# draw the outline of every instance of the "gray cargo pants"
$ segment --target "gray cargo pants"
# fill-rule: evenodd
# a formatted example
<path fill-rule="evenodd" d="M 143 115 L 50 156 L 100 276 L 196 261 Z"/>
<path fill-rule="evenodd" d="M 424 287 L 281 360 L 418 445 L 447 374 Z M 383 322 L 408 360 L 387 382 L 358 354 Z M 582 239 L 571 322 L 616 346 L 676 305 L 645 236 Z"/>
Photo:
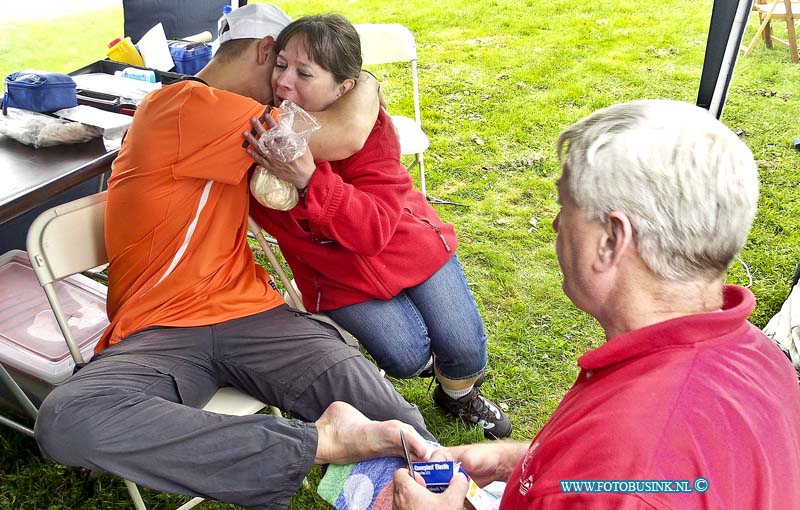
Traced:
<path fill-rule="evenodd" d="M 416 407 L 406 402 L 358 350 L 345 344 L 332 327 L 314 320 L 284 305 L 266 312 L 210 326 L 173 328 L 156 327 L 141 331 L 104 350 L 44 400 L 35 427 L 36 438 L 44 454 L 63 464 L 106 471 L 158 491 L 205 497 L 253 508 L 285 508 L 312 466 L 317 446 L 317 432 L 313 423 L 332 401 L 346 401 L 374 420 L 398 419 L 414 426 L 424 437 L 431 438 Z M 263 414 L 239 417 L 214 414 L 200 410 L 220 385 L 231 385 L 304 420 L 300 422 Z"/>

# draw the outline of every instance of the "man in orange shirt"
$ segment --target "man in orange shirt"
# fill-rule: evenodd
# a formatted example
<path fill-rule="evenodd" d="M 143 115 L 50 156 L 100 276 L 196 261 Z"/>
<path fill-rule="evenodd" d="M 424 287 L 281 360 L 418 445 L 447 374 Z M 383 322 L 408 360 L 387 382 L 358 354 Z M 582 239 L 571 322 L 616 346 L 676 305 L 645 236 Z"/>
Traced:
<path fill-rule="evenodd" d="M 274 39 L 290 19 L 273 5 L 252 4 L 231 12 L 222 19 L 219 51 L 197 78 L 170 85 L 148 95 L 138 109 L 109 179 L 105 240 L 109 257 L 108 329 L 98 345 L 94 359 L 45 399 L 36 424 L 36 437 L 44 453 L 62 463 L 107 471 L 156 490 L 211 498 L 253 508 L 285 508 L 313 463 L 347 462 L 380 454 L 388 443 L 399 451 L 398 422 L 375 424 L 341 401 L 356 407 L 372 420 L 401 420 L 429 437 L 417 408 L 404 401 L 355 348 L 344 343 L 333 328 L 288 308 L 270 283 L 268 274 L 254 262 L 247 240 L 248 171 L 253 162 L 240 144 L 251 118 L 261 116 L 272 98 L 270 83 Z M 368 136 L 377 114 L 378 102 L 375 83 L 367 80 L 318 118 L 324 127 L 310 138 L 311 151 L 327 159 L 341 159 L 356 151 Z M 288 420 L 270 415 L 224 416 L 199 410 L 221 385 L 231 385 L 304 420 Z M 423 440 L 412 434 L 415 450 L 424 455 Z"/>

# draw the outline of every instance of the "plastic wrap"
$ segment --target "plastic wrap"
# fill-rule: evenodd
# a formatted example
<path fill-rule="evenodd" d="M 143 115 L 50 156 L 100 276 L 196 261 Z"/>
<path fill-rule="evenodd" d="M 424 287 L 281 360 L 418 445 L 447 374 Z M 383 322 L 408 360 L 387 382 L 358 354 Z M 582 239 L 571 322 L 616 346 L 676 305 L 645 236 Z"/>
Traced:
<path fill-rule="evenodd" d="M 263 133 L 259 141 L 259 148 L 262 153 L 268 159 L 280 162 L 290 162 L 304 155 L 307 150 L 308 136 L 320 127 L 314 118 L 297 105 L 289 101 L 284 101 L 278 110 L 277 115 L 273 115 L 277 125 Z M 299 195 L 295 185 L 278 178 L 272 174 L 264 167 L 258 165 L 250 181 L 250 189 L 252 194 L 260 204 L 270 208 L 283 211 L 292 209 L 298 203 Z"/>
<path fill-rule="evenodd" d="M 86 142 L 103 134 L 103 129 L 77 122 L 73 122 L 30 111 L 13 108 L 8 108 L 8 115 L 0 115 L 0 133 L 22 143 L 36 148 L 51 146 Z"/>

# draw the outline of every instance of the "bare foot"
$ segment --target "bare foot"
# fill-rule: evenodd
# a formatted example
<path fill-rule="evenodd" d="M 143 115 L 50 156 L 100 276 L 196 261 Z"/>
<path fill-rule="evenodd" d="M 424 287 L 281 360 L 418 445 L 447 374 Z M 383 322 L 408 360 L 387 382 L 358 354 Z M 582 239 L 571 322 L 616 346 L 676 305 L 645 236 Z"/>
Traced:
<path fill-rule="evenodd" d="M 386 456 L 403 456 L 399 431 L 404 430 L 410 454 L 417 459 L 425 459 L 429 456 L 428 447 L 423 438 L 409 425 L 397 420 L 379 422 L 370 420 L 349 404 L 342 402 L 333 402 L 315 423 L 319 435 L 315 464 L 344 464 Z"/>

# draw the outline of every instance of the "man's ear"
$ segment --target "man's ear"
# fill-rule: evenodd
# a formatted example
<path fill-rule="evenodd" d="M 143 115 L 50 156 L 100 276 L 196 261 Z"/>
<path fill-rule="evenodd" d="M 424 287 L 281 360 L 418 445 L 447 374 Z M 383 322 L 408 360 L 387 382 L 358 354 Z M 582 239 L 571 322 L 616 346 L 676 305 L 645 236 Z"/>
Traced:
<path fill-rule="evenodd" d="M 633 244 L 633 230 L 630 221 L 626 215 L 620 212 L 614 211 L 608 214 L 604 227 L 604 231 L 598 239 L 597 256 L 592 268 L 598 271 L 606 271 L 616 266 L 626 252 Z"/>
<path fill-rule="evenodd" d="M 337 90 L 337 98 L 352 90 L 356 83 L 354 79 L 348 78 L 342 82 L 337 85 L 338 89 Z"/>
<path fill-rule="evenodd" d="M 267 61 L 272 50 L 274 46 L 275 41 L 272 36 L 266 36 L 258 41 L 257 50 L 257 61 L 259 65 L 263 65 Z"/>

